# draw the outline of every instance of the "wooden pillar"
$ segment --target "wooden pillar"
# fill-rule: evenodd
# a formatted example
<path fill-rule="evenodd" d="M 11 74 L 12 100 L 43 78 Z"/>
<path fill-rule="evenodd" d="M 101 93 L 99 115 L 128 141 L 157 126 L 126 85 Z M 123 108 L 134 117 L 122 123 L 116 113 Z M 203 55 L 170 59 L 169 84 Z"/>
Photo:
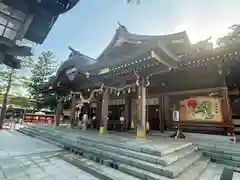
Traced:
<path fill-rule="evenodd" d="M 164 114 L 164 96 L 160 96 L 159 99 L 159 122 L 160 120 L 159 125 L 160 132 L 164 132 L 164 125 L 165 127 L 164 122 L 165 124 L 164 119 L 165 119 Z"/>
<path fill-rule="evenodd" d="M 133 99 L 132 97 L 131 103 L 132 101 L 131 106 L 131 110 L 130 115 L 131 113 L 130 119 L 131 117 L 130 122 L 131 123 L 133 123 L 134 127 L 130 127 L 133 128 L 135 130 L 136 130 L 136 126 L 138 118 L 137 113 L 137 107 L 138 99 Z"/>
<path fill-rule="evenodd" d="M 137 112 L 138 119 L 137 122 L 138 120 L 137 129 L 137 137 L 145 137 L 146 135 L 146 87 L 144 85 L 144 79 L 142 79 L 140 86 L 138 88 L 138 95 Z"/>
<path fill-rule="evenodd" d="M 96 128 L 99 129 L 100 128 L 101 120 L 102 106 L 102 95 L 99 94 L 96 98 Z"/>
<path fill-rule="evenodd" d="M 232 124 L 231 112 L 230 101 L 228 95 L 228 91 L 227 87 L 223 90 L 222 90 L 221 94 L 223 99 L 222 102 L 222 109 L 223 119 L 225 123 Z"/>
<path fill-rule="evenodd" d="M 71 111 L 71 115 L 70 119 L 71 127 L 75 126 L 74 125 L 75 119 L 76 105 L 76 96 L 74 93 L 72 97 Z"/>
<path fill-rule="evenodd" d="M 107 88 L 103 93 L 102 104 L 102 106 L 101 110 L 102 108 L 101 117 L 101 126 L 105 127 L 104 128 L 104 132 L 105 131 L 107 130 L 108 116 L 108 107 L 110 99 L 110 96 L 109 91 Z"/>
<path fill-rule="evenodd" d="M 124 114 L 124 121 L 125 119 L 124 123 L 125 121 L 124 127 L 125 129 L 129 129 L 131 121 L 131 112 L 132 96 L 127 94 L 125 96 Z"/>
<path fill-rule="evenodd" d="M 55 119 L 55 126 L 59 126 L 60 122 L 60 120 L 62 109 L 63 103 L 59 100 L 58 100 L 56 112 Z"/>
<path fill-rule="evenodd" d="M 169 101 L 169 97 L 168 95 L 164 95 L 163 98 L 164 99 L 163 104 L 163 115 L 164 113 L 163 117 L 164 115 L 163 119 L 164 123 L 164 128 L 166 127 L 170 128 L 168 127 L 172 127 L 172 120 L 173 119 L 169 118 L 169 109 L 170 111 L 169 103 L 170 99 Z"/>

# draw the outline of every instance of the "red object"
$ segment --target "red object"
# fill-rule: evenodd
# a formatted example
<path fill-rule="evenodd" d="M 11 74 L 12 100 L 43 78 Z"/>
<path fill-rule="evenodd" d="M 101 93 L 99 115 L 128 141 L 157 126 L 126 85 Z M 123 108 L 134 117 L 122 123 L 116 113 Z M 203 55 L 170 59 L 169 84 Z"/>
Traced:
<path fill-rule="evenodd" d="M 54 122 L 54 115 L 36 115 L 30 114 L 32 115 L 27 115 L 24 117 L 24 121 L 25 123 L 40 124 L 54 124 L 55 120 Z"/>
<path fill-rule="evenodd" d="M 197 107 L 197 103 L 196 100 L 189 100 L 188 103 L 188 107 L 192 109 L 195 109 Z"/>

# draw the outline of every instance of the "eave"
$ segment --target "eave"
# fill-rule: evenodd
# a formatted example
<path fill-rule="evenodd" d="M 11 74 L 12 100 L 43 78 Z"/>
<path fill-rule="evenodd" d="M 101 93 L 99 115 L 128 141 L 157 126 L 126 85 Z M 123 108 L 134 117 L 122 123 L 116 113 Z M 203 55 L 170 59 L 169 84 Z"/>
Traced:
<path fill-rule="evenodd" d="M 120 24 L 118 29 L 117 29 L 115 34 L 113 38 L 97 59 L 98 60 L 100 61 L 106 58 L 107 58 L 108 54 L 110 54 L 113 49 L 115 48 L 116 44 L 126 42 L 132 43 L 136 43 L 155 44 L 155 47 L 159 42 L 162 44 L 171 49 L 171 51 L 176 51 L 176 48 L 183 48 L 183 49 L 179 51 L 187 51 L 183 53 L 188 53 L 192 51 L 191 49 L 192 47 L 191 43 L 187 35 L 186 31 L 166 35 L 152 36 L 143 35 L 133 34 L 127 31 L 126 27 Z M 182 53 L 180 52 L 171 52 L 174 53 Z M 180 45 L 178 47 L 177 43 L 178 44 Z"/>

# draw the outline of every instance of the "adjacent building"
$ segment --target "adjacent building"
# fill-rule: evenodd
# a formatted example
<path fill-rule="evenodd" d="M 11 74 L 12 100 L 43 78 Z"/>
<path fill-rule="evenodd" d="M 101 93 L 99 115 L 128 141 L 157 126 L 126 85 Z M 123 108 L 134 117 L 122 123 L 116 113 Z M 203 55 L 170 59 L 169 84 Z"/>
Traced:
<path fill-rule="evenodd" d="M 42 44 L 49 32 L 53 26 L 59 15 L 66 12 L 76 5 L 79 0 L 20 0 L 2 0 L 0 3 L 0 63 L 3 63 L 15 69 L 20 68 L 20 61 L 19 57 L 29 56 L 32 55 L 31 47 L 26 46 L 21 41 L 25 39 L 38 44 Z"/>

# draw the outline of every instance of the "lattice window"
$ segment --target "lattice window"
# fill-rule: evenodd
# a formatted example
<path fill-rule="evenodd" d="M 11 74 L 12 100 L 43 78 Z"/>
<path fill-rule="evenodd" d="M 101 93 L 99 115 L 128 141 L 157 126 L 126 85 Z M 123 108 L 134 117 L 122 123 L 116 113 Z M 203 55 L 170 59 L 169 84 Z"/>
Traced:
<path fill-rule="evenodd" d="M 0 3 L 0 36 L 2 36 L 12 40 L 15 40 L 18 32 L 23 24 L 24 24 L 26 19 L 26 15 L 22 12 L 18 10 L 12 8 L 6 5 L 7 4 Z"/>

